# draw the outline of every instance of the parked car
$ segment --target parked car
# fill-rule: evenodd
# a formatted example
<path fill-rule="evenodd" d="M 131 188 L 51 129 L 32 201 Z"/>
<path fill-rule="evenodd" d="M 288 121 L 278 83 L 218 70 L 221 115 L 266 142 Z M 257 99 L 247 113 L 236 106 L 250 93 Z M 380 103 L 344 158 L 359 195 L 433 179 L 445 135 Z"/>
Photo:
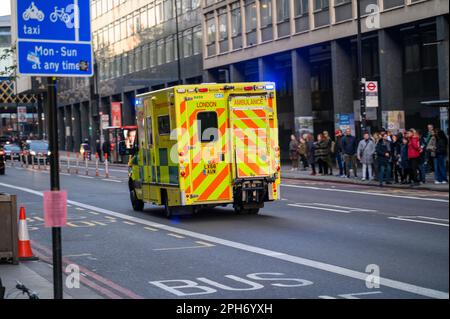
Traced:
<path fill-rule="evenodd" d="M 5 153 L 5 159 L 8 160 L 15 160 L 19 161 L 20 159 L 20 154 L 22 151 L 19 145 L 15 144 L 5 144 L 3 148 Z"/>
<path fill-rule="evenodd" d="M 0 147 L 0 175 L 4 175 L 5 173 L 5 152 L 1 146 Z"/>
<path fill-rule="evenodd" d="M 29 165 L 33 163 L 38 163 L 38 161 L 42 164 L 49 164 L 49 147 L 47 141 L 41 140 L 28 140 L 25 144 L 23 152 L 24 157 L 23 162 L 27 161 Z"/>

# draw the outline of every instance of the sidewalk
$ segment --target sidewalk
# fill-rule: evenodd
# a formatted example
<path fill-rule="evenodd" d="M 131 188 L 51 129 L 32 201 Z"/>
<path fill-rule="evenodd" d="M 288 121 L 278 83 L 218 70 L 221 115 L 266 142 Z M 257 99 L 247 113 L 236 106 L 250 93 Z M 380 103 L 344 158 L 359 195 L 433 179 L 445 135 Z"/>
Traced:
<path fill-rule="evenodd" d="M 74 163 L 75 163 L 77 154 L 77 152 L 70 152 L 63 150 L 59 150 L 59 157 L 63 162 L 67 162 L 67 160 L 70 156 L 70 161 Z M 127 167 L 127 163 L 113 163 L 109 162 L 110 167 L 111 166 L 122 167 Z M 95 154 L 91 154 L 91 160 L 87 162 L 91 165 L 95 165 Z M 83 159 L 79 152 L 79 158 L 80 164 L 83 160 Z"/>
<path fill-rule="evenodd" d="M 334 167 L 333 172 L 334 175 L 322 176 L 318 175 L 314 176 L 310 175 L 311 174 L 311 170 L 304 171 L 300 170 L 291 171 L 291 165 L 283 165 L 281 171 L 281 178 L 294 179 L 311 180 L 316 181 L 331 182 L 347 184 L 366 185 L 377 186 L 379 185 L 377 181 L 361 181 L 362 173 L 361 167 L 357 171 L 358 177 L 344 178 L 336 175 L 340 171 Z M 434 179 L 433 174 L 427 174 L 426 179 L 428 183 L 412 187 L 409 185 L 398 184 L 384 185 L 386 187 L 409 189 L 429 190 L 432 191 L 449 192 L 449 184 L 434 185 Z"/>
<path fill-rule="evenodd" d="M 28 296 L 23 294 L 15 288 L 16 284 L 16 281 L 19 281 L 32 291 L 36 292 L 40 299 L 53 299 L 53 283 L 45 278 L 52 278 L 53 271 L 51 266 L 42 261 L 28 261 L 19 263 L 19 265 L 6 264 L 0 263 L 0 276 L 3 285 L 6 289 L 5 295 L 5 299 L 28 299 Z M 86 287 L 80 286 L 80 288 L 75 289 L 70 289 L 64 288 L 64 299 L 102 299 L 104 298 Z M 65 281 L 65 275 L 63 278 L 63 284 Z"/>

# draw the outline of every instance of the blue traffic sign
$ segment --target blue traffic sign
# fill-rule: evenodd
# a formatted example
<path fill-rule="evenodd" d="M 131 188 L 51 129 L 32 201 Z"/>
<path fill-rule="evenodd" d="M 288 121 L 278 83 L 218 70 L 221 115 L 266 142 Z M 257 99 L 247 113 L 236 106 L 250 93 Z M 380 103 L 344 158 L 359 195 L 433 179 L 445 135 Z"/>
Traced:
<path fill-rule="evenodd" d="M 18 72 L 23 75 L 38 76 L 93 76 L 93 56 L 91 44 L 90 0 L 17 0 L 15 10 L 17 22 L 17 38 Z"/>

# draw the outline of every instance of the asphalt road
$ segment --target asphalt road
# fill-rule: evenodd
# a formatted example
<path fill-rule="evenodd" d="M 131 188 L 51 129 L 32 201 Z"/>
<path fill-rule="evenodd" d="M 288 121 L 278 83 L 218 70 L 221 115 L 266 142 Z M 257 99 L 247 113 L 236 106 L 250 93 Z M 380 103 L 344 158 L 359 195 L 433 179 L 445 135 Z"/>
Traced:
<path fill-rule="evenodd" d="M 281 201 L 269 204 L 256 216 L 234 214 L 231 208 L 204 210 L 193 216 L 178 216 L 170 220 L 165 219 L 161 208 L 148 205 L 143 213 L 134 212 L 129 202 L 125 170 L 119 168 L 109 173 L 111 178 L 95 177 L 90 170 L 89 175 L 61 175 L 61 185 L 69 194 L 69 224 L 63 230 L 63 252 L 65 264 L 76 264 L 80 266 L 83 284 L 105 298 L 449 298 L 449 231 L 448 193 L 370 187 L 288 180 L 283 181 Z M 45 261 L 51 261 L 51 231 L 43 226 L 42 191 L 49 190 L 49 172 L 8 166 L 7 175 L 0 177 L 0 192 L 17 193 L 19 204 L 25 205 L 34 251 Z"/>

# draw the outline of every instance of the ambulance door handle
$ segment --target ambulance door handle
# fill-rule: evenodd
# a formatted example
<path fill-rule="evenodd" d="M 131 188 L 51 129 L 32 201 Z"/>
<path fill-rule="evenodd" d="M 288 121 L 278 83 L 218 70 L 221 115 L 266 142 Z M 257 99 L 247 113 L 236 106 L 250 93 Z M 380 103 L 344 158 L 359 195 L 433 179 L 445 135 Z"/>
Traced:
<path fill-rule="evenodd" d="M 223 152 L 220 156 L 220 161 L 223 162 L 225 161 L 225 155 Z"/>

